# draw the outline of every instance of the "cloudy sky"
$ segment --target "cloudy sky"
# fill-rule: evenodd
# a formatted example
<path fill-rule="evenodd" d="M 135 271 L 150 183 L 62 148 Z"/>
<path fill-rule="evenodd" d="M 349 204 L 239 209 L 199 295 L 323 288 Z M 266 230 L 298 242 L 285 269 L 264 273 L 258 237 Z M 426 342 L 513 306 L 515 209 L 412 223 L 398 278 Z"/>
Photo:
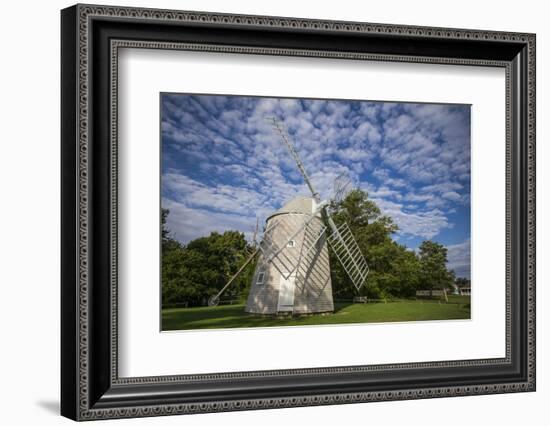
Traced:
<path fill-rule="evenodd" d="M 449 248 L 449 266 L 460 276 L 470 276 L 470 107 L 466 105 L 451 105 L 353 101 L 172 94 L 161 94 L 162 173 L 162 206 L 170 210 L 168 225 L 174 237 L 184 243 L 214 231 L 238 229 L 251 238 L 258 217 L 262 223 L 269 214 L 297 195 L 310 195 L 287 149 L 265 118 L 276 117 L 284 123 L 316 189 L 323 199 L 331 194 L 334 178 L 343 172 L 349 173 L 355 185 L 368 192 L 384 213 L 392 217 L 400 229 L 393 239 L 415 250 L 424 239 L 433 239 Z"/>

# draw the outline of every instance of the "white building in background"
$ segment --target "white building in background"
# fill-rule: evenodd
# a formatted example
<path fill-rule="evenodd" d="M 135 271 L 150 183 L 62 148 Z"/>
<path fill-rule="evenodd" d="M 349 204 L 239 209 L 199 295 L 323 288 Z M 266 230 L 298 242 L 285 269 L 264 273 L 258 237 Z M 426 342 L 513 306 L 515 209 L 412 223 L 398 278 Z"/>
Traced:
<path fill-rule="evenodd" d="M 471 287 L 462 287 L 464 288 L 460 288 L 460 295 L 465 296 L 471 296 Z"/>

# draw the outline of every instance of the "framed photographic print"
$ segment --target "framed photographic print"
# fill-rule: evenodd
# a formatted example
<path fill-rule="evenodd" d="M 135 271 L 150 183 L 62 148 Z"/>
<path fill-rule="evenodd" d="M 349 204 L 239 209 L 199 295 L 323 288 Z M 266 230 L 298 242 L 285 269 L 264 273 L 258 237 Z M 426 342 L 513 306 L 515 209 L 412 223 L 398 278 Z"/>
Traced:
<path fill-rule="evenodd" d="M 535 391 L 535 36 L 531 34 L 84 5 L 77 5 L 61 11 L 62 43 L 62 415 L 76 420 L 133 417 L 527 391 Z"/>
<path fill-rule="evenodd" d="M 470 105 L 390 102 L 161 93 L 161 197 L 163 237 L 161 253 L 162 331 L 176 330 L 433 320 L 470 319 Z"/>

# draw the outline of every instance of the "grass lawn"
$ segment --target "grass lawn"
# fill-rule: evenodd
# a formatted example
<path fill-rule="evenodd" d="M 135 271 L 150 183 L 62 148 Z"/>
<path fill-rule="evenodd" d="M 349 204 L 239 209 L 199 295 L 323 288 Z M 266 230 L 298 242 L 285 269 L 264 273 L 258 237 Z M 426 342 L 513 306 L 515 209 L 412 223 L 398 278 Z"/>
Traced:
<path fill-rule="evenodd" d="M 291 318 L 287 317 L 281 318 L 254 316 L 244 312 L 244 305 L 230 305 L 211 307 L 162 309 L 162 330 L 210 329 L 280 326 L 318 325 L 329 324 L 364 323 L 435 320 L 464 319 L 470 319 L 470 298 L 466 296 L 449 296 L 449 303 L 427 300 L 407 300 L 384 303 L 352 304 L 335 303 L 335 312 L 330 314 L 298 317 Z"/>

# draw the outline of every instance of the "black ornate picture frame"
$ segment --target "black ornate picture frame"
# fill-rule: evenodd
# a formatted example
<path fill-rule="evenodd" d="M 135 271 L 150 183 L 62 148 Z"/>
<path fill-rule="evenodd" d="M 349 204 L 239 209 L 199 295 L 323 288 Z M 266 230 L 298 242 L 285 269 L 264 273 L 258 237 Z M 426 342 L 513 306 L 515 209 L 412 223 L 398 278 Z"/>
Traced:
<path fill-rule="evenodd" d="M 61 150 L 62 169 L 61 398 L 61 414 L 75 420 L 85 420 L 257 409 L 531 391 L 535 391 L 535 34 L 299 19 L 85 5 L 76 5 L 61 12 L 62 92 Z M 506 230 L 506 330 L 506 354 L 505 358 L 419 363 L 370 365 L 190 375 L 121 378 L 118 374 L 117 277 L 117 124 L 118 50 L 122 47 L 187 50 L 269 55 L 501 67 L 506 71 Z"/>

